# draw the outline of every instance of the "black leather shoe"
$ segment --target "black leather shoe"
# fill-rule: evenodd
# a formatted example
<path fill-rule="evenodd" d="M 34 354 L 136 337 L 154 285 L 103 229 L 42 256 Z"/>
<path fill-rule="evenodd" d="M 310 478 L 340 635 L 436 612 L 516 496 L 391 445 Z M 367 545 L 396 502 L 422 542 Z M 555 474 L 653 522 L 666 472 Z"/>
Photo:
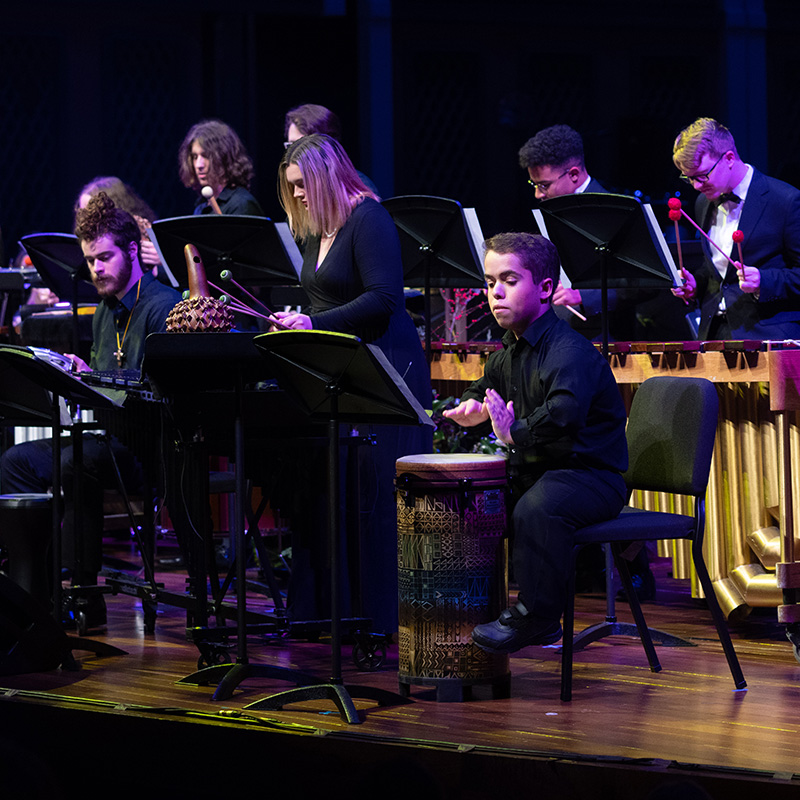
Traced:
<path fill-rule="evenodd" d="M 503 611 L 498 620 L 476 626 L 472 632 L 472 640 L 479 647 L 487 652 L 504 653 L 511 653 L 529 645 L 545 645 L 554 643 L 562 637 L 562 629 L 559 621 L 547 621 L 528 615 L 521 602 L 516 605 Z"/>

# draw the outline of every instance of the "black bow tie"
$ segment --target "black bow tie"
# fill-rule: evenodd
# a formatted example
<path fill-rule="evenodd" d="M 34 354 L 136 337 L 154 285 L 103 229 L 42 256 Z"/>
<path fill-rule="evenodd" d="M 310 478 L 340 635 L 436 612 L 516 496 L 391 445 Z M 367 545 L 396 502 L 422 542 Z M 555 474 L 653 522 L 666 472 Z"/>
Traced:
<path fill-rule="evenodd" d="M 720 205 L 726 202 L 732 202 L 735 204 L 741 203 L 741 198 L 734 193 L 728 192 L 720 195 L 717 199 L 717 205 Z"/>

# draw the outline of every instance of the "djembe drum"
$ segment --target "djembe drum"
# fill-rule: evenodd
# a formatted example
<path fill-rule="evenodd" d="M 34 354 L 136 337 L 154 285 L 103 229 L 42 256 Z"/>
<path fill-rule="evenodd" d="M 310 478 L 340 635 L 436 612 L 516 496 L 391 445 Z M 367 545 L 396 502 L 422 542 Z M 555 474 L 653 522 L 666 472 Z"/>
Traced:
<path fill-rule="evenodd" d="M 399 691 L 407 697 L 412 684 L 435 687 L 437 701 L 461 701 L 474 685 L 491 684 L 493 697 L 507 697 L 510 689 L 509 655 L 486 653 L 471 642 L 471 632 L 475 625 L 495 620 L 508 605 L 506 525 L 506 460 L 500 456 L 468 454 L 434 454 L 402 457 L 396 463 L 399 587 Z"/>

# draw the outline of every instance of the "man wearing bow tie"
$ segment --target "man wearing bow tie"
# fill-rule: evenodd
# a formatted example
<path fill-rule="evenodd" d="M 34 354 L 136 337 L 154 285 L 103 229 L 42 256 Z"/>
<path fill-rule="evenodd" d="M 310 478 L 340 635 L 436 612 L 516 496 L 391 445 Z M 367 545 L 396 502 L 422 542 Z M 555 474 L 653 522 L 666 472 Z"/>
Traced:
<path fill-rule="evenodd" d="M 764 175 L 740 159 L 732 134 L 726 127 L 711 118 L 700 118 L 682 131 L 674 142 L 673 160 L 683 179 L 700 192 L 695 205 L 695 219 L 712 240 L 735 262 L 735 266 L 716 248 L 704 241 L 706 260 L 695 276 L 683 269 L 684 285 L 672 292 L 687 301 L 696 300 L 700 306 L 699 338 L 704 340 L 725 339 L 753 339 L 776 340 L 800 338 L 800 191 L 783 182 Z M 732 236 L 737 229 L 743 233 L 741 261 Z"/>

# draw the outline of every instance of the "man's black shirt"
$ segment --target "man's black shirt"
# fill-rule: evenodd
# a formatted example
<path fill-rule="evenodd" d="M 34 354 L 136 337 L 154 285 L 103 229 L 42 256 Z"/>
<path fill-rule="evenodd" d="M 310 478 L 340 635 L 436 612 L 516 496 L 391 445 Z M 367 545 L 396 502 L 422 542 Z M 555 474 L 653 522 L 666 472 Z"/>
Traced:
<path fill-rule="evenodd" d="M 513 400 L 515 419 L 510 431 L 514 444 L 510 449 L 509 461 L 512 467 L 535 470 L 561 468 L 605 469 L 621 473 L 627 469 L 627 445 L 625 435 L 626 412 L 611 369 L 595 346 L 557 317 L 551 308 L 531 325 L 519 339 L 508 330 L 503 338 L 503 349 L 491 355 L 486 364 L 483 377 L 469 386 L 460 399 L 476 399 L 482 402 L 487 388 L 495 389 L 506 402 Z"/>

